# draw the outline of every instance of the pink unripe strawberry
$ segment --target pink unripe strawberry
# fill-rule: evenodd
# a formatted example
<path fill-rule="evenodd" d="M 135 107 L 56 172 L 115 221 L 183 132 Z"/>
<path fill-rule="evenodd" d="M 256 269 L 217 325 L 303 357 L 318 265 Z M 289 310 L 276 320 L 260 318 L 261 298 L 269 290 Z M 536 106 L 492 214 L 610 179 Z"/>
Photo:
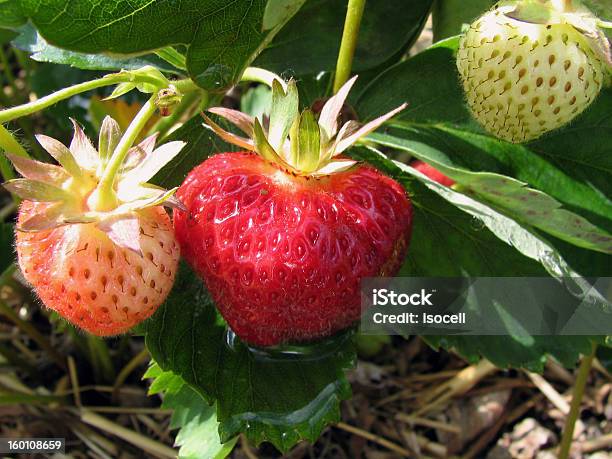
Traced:
<path fill-rule="evenodd" d="M 122 334 L 151 315 L 165 299 L 172 287 L 176 272 L 179 250 L 174 237 L 171 222 L 166 212 L 160 206 L 138 211 L 139 242 L 143 255 L 116 244 L 102 231 L 92 224 L 63 225 L 52 229 L 34 232 L 17 231 L 16 246 L 20 268 L 44 304 L 78 327 L 98 336 Z M 49 207 L 48 203 L 37 203 L 25 201 L 19 210 L 19 225 Z"/>
<path fill-rule="evenodd" d="M 170 218 L 160 204 L 180 205 L 172 196 L 175 190 L 167 191 L 146 183 L 163 165 L 181 150 L 183 142 L 168 143 L 154 150 L 155 137 L 151 137 L 129 150 L 116 174 L 111 176 L 110 205 L 98 206 L 102 179 L 113 161 L 113 154 L 121 136 L 117 123 L 109 117 L 103 123 L 100 135 L 100 151 L 95 150 L 78 125 L 74 122 L 75 132 L 70 148 L 47 136 L 38 136 L 39 143 L 60 163 L 61 167 L 8 154 L 16 169 L 26 178 L 11 180 L 3 186 L 24 199 L 19 209 L 16 237 L 16 247 L 19 265 L 24 275 L 44 304 L 75 325 L 95 335 L 104 336 L 123 333 L 151 315 L 165 299 L 172 287 L 179 258 L 179 248 L 174 236 Z"/>

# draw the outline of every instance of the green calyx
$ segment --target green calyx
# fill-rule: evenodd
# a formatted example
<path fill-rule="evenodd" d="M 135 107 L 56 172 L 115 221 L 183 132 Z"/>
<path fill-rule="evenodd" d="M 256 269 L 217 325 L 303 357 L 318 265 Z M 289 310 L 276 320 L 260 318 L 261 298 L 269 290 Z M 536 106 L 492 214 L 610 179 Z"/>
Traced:
<path fill-rule="evenodd" d="M 364 136 L 375 130 L 382 124 L 405 108 L 406 104 L 362 126 L 353 120 L 340 127 L 337 121 L 348 94 L 356 79 L 354 76 L 324 105 L 318 118 L 309 108 L 299 113 L 299 101 L 297 88 L 294 80 L 285 83 L 276 78 L 272 84 L 272 103 L 269 120 L 253 118 L 241 112 L 221 107 L 212 108 L 208 111 L 224 118 L 239 128 L 247 137 L 242 137 L 225 130 L 204 114 L 206 125 L 224 140 L 247 150 L 256 152 L 265 159 L 278 164 L 290 172 L 299 175 L 321 176 L 343 171 L 355 165 L 356 161 L 338 156 Z"/>

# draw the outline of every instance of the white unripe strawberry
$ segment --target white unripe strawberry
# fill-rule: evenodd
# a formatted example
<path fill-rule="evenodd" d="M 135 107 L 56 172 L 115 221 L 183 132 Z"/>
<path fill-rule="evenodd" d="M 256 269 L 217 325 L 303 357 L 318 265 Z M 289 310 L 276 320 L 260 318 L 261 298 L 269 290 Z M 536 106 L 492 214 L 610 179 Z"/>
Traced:
<path fill-rule="evenodd" d="M 532 140 L 571 121 L 588 107 L 601 91 L 606 76 L 606 45 L 599 46 L 605 38 L 597 26 L 597 19 L 583 8 L 567 10 L 568 6 L 559 1 L 537 0 L 522 0 L 502 3 L 476 20 L 461 39 L 457 59 L 457 63 L 469 107 L 474 116 L 489 132 L 502 139 L 515 143 Z"/>

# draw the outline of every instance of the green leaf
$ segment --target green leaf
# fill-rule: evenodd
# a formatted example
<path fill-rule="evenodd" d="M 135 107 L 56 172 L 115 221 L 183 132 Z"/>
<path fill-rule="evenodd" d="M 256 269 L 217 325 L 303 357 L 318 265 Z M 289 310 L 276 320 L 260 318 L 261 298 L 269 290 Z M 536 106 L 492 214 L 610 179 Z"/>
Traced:
<path fill-rule="evenodd" d="M 186 59 L 184 55 L 172 46 L 169 46 L 159 49 L 154 52 L 156 56 L 157 56 L 178 69 L 186 70 Z"/>
<path fill-rule="evenodd" d="M 455 350 L 467 360 L 474 364 L 483 356 L 500 368 L 523 368 L 542 373 L 548 356 L 552 356 L 567 368 L 574 368 L 581 354 L 588 354 L 591 349 L 591 339 L 586 336 L 532 336 L 522 339 L 503 336 L 449 336 L 430 336 L 424 337 L 425 341 L 436 349 L 441 348 Z"/>
<path fill-rule="evenodd" d="M 152 379 L 148 392 L 148 395 L 152 395 L 168 393 L 175 393 L 179 391 L 185 383 L 181 378 L 170 371 L 165 371 L 160 368 L 158 364 L 151 360 L 149 367 L 143 376 L 143 379 Z"/>
<path fill-rule="evenodd" d="M 243 431 L 255 443 L 269 441 L 284 452 L 303 438 L 314 442 L 327 424 L 340 420 L 339 403 L 350 395 L 350 388 L 343 371 L 353 365 L 354 355 L 349 335 L 339 337 L 324 349 L 310 346 L 308 356 L 299 353 L 273 354 L 251 350 L 237 339 L 231 339 L 202 282 L 186 265 L 182 265 L 172 293 L 166 302 L 145 325 L 145 338 L 147 347 L 161 368 L 179 375 L 199 394 L 211 403 L 216 403 L 221 441 L 227 441 Z"/>
<path fill-rule="evenodd" d="M 161 409 L 172 409 L 173 413 L 170 422 L 170 429 L 180 429 L 175 440 L 175 445 L 180 447 L 178 459 L 223 459 L 230 454 L 236 443 L 237 437 L 225 443 L 221 443 L 218 432 L 218 423 L 216 418 L 215 407 L 210 405 L 195 391 L 191 388 L 178 376 L 171 372 L 162 370 L 153 361 L 143 378 L 153 378 L 148 395 L 161 394 L 163 398 Z"/>
<path fill-rule="evenodd" d="M 6 223 L 0 223 L 0 274 L 12 263 L 15 261 L 14 251 L 13 247 L 14 235 L 14 225 Z"/>
<path fill-rule="evenodd" d="M 187 45 L 186 63 L 189 75 L 201 87 L 208 90 L 223 90 L 235 83 L 252 60 L 280 29 L 280 24 L 271 30 L 263 31 L 263 18 L 266 0 L 256 0 L 225 2 L 210 0 L 185 0 L 178 2 L 139 0 L 116 0 L 101 8 L 98 0 L 9 0 L 16 5 L 21 5 L 21 12 L 15 7 L 22 17 L 28 17 L 46 40 L 56 46 L 87 54 L 140 54 L 170 45 Z"/>
<path fill-rule="evenodd" d="M 461 33 L 462 29 L 465 24 L 470 24 L 477 18 L 492 7 L 496 2 L 496 0 L 443 0 L 441 1 L 436 1 L 432 12 L 434 41 L 442 40 Z"/>
<path fill-rule="evenodd" d="M 309 0 L 288 23 L 257 60 L 256 65 L 281 73 L 288 72 L 293 75 L 316 74 L 323 71 L 332 71 L 335 67 L 341 39 L 347 4 L 346 0 Z M 354 72 L 360 72 L 378 66 L 393 56 L 404 52 L 418 36 L 429 12 L 433 0 L 413 0 L 408 4 L 403 0 L 367 1 L 360 29 L 359 37 L 353 65 Z"/>
<path fill-rule="evenodd" d="M 594 225 L 581 216 L 562 208 L 561 203 L 544 193 L 529 187 L 526 183 L 500 174 L 485 172 L 474 172 L 453 166 L 452 162 L 444 152 L 422 143 L 402 138 L 403 131 L 398 131 L 398 135 L 380 134 L 376 133 L 369 136 L 368 139 L 385 146 L 411 153 L 415 157 L 428 163 L 466 188 L 461 191 L 503 212 L 509 217 L 535 227 L 578 246 L 611 254 L 612 250 L 612 236 Z"/>
<path fill-rule="evenodd" d="M 0 0 L 0 26 L 10 28 L 19 26 L 25 23 L 27 19 L 23 13 L 20 5 L 18 1 L 12 0 Z"/>
<path fill-rule="evenodd" d="M 352 150 L 352 156 L 369 162 L 395 179 L 407 189 L 414 208 L 412 237 L 406 261 L 399 275 L 452 277 L 457 276 L 541 276 L 547 274 L 536 261 L 547 248 L 533 236 L 510 219 L 484 205 L 441 185 L 418 176 L 418 180 L 411 175 L 411 169 L 400 163 L 394 162 L 383 155 L 361 148 Z M 565 266 L 553 265 L 553 269 L 560 270 Z M 423 179 L 432 189 L 418 181 Z"/>
<path fill-rule="evenodd" d="M 8 43 L 15 38 L 18 34 L 12 30 L 0 28 L 0 44 L 4 44 Z"/>
<path fill-rule="evenodd" d="M 89 70 L 134 70 L 151 65 L 166 72 L 179 73 L 178 69 L 154 55 L 146 55 L 138 57 L 125 58 L 113 57 L 102 54 L 91 54 L 81 53 L 59 48 L 49 44 L 36 30 L 30 23 L 18 29 L 18 37 L 12 42 L 17 48 L 31 53 L 30 57 L 36 61 L 69 65 L 80 69 Z"/>
<path fill-rule="evenodd" d="M 490 172 L 514 178 L 548 195 L 563 204 L 565 209 L 581 216 L 608 233 L 612 230 L 612 202 L 609 198 L 612 194 L 612 157 L 609 153 L 609 139 L 612 135 L 612 90 L 605 90 L 589 110 L 570 125 L 527 145 L 513 145 L 494 138 L 483 132 L 464 105 L 463 93 L 457 78 L 448 77 L 456 74 L 454 53 L 458 39 L 449 39 L 410 59 L 389 69 L 372 82 L 358 100 L 357 108 L 362 119 L 371 119 L 387 111 L 403 101 L 409 101 L 409 107 L 389 123 L 395 128 L 393 135 L 404 139 L 423 143 L 443 153 L 450 163 L 456 167 L 475 171 Z"/>
<path fill-rule="evenodd" d="M 263 20 L 263 30 L 269 30 L 284 23 L 292 17 L 302 6 L 306 0 L 268 0 L 264 13 Z"/>
<path fill-rule="evenodd" d="M 546 275 L 542 267 L 558 276 L 581 277 L 567 263 L 558 251 L 546 241 L 489 207 L 426 178 L 407 166 L 361 148 L 353 150 L 354 155 L 372 163 L 405 186 L 409 193 L 414 206 L 413 233 L 407 259 L 399 275 L 419 277 L 447 277 L 476 276 L 501 277 L 542 276 Z M 507 336 L 428 336 L 423 338 L 433 346 L 454 349 L 470 361 L 475 361 L 484 356 L 500 367 L 520 367 L 542 372 L 547 354 L 553 355 L 567 366 L 573 366 L 581 353 L 588 352 L 591 338 L 587 336 L 534 336 L 514 333 L 509 328 Z M 476 311 L 484 305 L 474 304 Z"/>

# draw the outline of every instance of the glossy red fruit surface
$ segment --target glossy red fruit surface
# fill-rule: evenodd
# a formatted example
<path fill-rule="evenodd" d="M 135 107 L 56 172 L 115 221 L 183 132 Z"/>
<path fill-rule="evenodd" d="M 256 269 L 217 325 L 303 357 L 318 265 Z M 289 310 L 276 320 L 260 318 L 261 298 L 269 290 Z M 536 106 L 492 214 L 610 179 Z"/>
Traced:
<path fill-rule="evenodd" d="M 360 165 L 347 171 L 320 178 L 295 176 L 251 153 L 224 153 L 209 158 L 189 174 L 177 194 L 189 212 L 176 211 L 174 221 L 176 235 L 183 255 L 205 281 L 219 310 L 235 333 L 248 343 L 263 346 L 311 340 L 330 335 L 353 324 L 360 316 L 360 280 L 365 277 L 394 275 L 400 267 L 409 243 L 412 219 L 412 207 L 403 189 L 397 182 L 368 166 Z"/>
<path fill-rule="evenodd" d="M 412 162 L 411 166 L 419 171 L 428 177 L 432 180 L 445 186 L 450 187 L 456 182 L 436 169 L 432 166 L 422 161 L 418 160 L 413 162 Z"/>
<path fill-rule="evenodd" d="M 138 212 L 140 228 L 140 244 L 143 256 L 113 243 L 106 234 L 91 224 L 77 224 L 61 226 L 49 230 L 34 232 L 16 231 L 16 246 L 19 264 L 25 277 L 29 281 L 44 304 L 78 327 L 98 336 L 116 335 L 125 332 L 151 315 L 162 303 L 172 288 L 179 257 L 179 249 L 174 238 L 170 219 L 162 207 L 153 207 Z M 49 204 L 23 201 L 19 213 L 20 224 Z"/>

